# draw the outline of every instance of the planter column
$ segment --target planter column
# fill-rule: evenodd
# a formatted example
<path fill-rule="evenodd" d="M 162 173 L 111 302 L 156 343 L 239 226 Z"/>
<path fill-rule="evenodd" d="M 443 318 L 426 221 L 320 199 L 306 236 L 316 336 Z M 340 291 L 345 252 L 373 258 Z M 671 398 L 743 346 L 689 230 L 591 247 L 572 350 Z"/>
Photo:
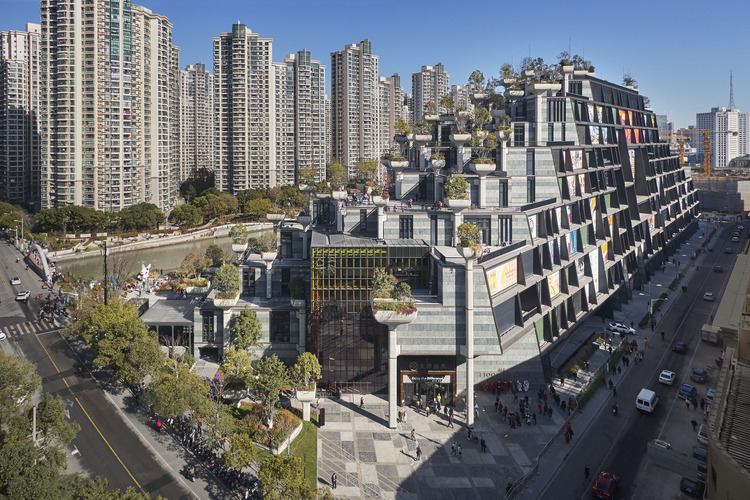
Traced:
<path fill-rule="evenodd" d="M 465 331 L 466 343 L 465 347 L 466 369 L 466 386 L 467 394 L 466 398 L 467 406 L 466 423 L 469 428 L 473 427 L 474 423 L 474 393 L 473 389 L 474 383 L 474 318 L 473 314 L 474 310 L 473 297 L 473 273 L 474 251 L 472 248 L 459 247 L 459 251 L 466 260 L 465 273 L 465 312 L 466 316 L 465 325 Z"/>
<path fill-rule="evenodd" d="M 266 298 L 269 299 L 272 297 L 272 265 L 277 255 L 277 252 L 263 252 L 261 255 L 262 260 L 266 263 Z"/>
<path fill-rule="evenodd" d="M 301 235 L 302 239 L 303 249 L 303 259 L 308 259 L 309 250 L 308 247 L 308 240 L 309 234 L 308 230 L 312 221 L 312 216 L 308 215 L 301 215 L 296 219 L 302 226 L 303 231 Z"/>
<path fill-rule="evenodd" d="M 380 311 L 374 310 L 375 319 L 378 323 L 386 325 L 389 331 L 388 352 L 388 396 L 389 408 L 388 425 L 390 429 L 397 429 L 397 393 L 398 381 L 397 358 L 400 353 L 400 348 L 397 342 L 397 326 L 410 323 L 417 317 L 417 311 L 406 314 L 400 314 L 393 311 Z"/>
<path fill-rule="evenodd" d="M 337 202 L 337 232 L 342 234 L 344 223 L 343 218 L 346 214 L 346 210 L 344 207 L 344 200 L 346 199 L 347 195 L 346 191 L 333 191 L 332 196 Z"/>
<path fill-rule="evenodd" d="M 310 421 L 310 404 L 315 398 L 316 392 L 315 390 L 309 391 L 303 391 L 298 389 L 296 393 L 296 399 L 301 403 L 303 416 L 303 421 Z"/>
<path fill-rule="evenodd" d="M 414 144 L 416 149 L 416 164 L 417 170 L 424 171 L 428 162 L 429 157 L 428 152 L 426 146 L 428 142 L 432 139 L 432 136 L 428 134 L 415 134 L 414 140 Z"/>
<path fill-rule="evenodd" d="M 470 200 L 454 199 L 447 199 L 446 202 L 447 206 L 453 211 L 453 246 L 458 246 L 458 239 L 456 235 L 456 230 L 462 222 L 462 217 L 461 212 L 470 206 L 471 203 Z"/>
<path fill-rule="evenodd" d="M 382 241 L 384 233 L 384 224 L 387 217 L 384 212 L 384 208 L 388 202 L 388 198 L 384 198 L 381 196 L 373 196 L 372 198 L 373 202 L 377 208 L 377 239 Z"/>
<path fill-rule="evenodd" d="M 408 166 L 408 161 L 398 161 L 390 160 L 390 167 L 394 174 L 394 185 L 395 191 L 394 195 L 395 199 L 400 200 L 402 195 L 403 172 Z"/>

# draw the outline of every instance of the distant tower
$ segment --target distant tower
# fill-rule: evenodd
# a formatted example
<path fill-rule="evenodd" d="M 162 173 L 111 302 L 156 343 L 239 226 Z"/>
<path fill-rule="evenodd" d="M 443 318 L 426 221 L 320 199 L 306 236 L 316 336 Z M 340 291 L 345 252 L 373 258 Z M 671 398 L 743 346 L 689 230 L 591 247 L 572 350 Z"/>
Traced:
<path fill-rule="evenodd" d="M 733 89 L 733 78 L 732 71 L 730 71 L 730 89 L 729 104 L 729 108 L 730 110 L 735 108 L 734 96 Z"/>

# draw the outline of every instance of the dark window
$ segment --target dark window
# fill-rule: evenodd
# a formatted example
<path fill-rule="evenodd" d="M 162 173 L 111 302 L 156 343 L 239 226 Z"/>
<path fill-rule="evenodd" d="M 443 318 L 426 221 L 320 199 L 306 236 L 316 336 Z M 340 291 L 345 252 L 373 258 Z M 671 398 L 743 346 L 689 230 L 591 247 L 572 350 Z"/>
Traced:
<path fill-rule="evenodd" d="M 491 231 L 490 218 L 486 217 L 465 217 L 464 220 L 465 223 L 472 224 L 476 225 L 480 230 L 482 234 L 482 239 L 481 243 L 485 245 L 492 245 L 491 235 Z"/>
<path fill-rule="evenodd" d="M 367 220 L 368 210 L 366 209 L 360 209 L 360 222 L 359 226 L 360 232 L 364 233 L 367 232 Z"/>
<path fill-rule="evenodd" d="M 554 124 L 552 123 L 548 123 L 548 142 L 553 142 L 554 140 Z"/>
<path fill-rule="evenodd" d="M 530 203 L 535 202 L 535 178 L 528 178 L 527 181 L 527 203 Z"/>
<path fill-rule="evenodd" d="M 535 153 L 534 149 L 527 149 L 526 154 L 526 175 L 535 175 Z"/>
<path fill-rule="evenodd" d="M 243 280 L 244 282 L 242 287 L 243 291 L 242 295 L 244 296 L 255 297 L 255 278 L 256 268 L 243 269 Z"/>
<path fill-rule="evenodd" d="M 399 215 L 399 239 L 413 239 L 413 216 L 409 215 Z"/>
<path fill-rule="evenodd" d="M 206 342 L 211 343 L 215 342 L 214 314 L 213 312 L 204 312 L 203 315 L 202 342 Z"/>
<path fill-rule="evenodd" d="M 290 297 L 290 291 L 289 284 L 291 280 L 291 269 L 287 268 L 281 268 L 281 293 L 282 297 Z"/>
<path fill-rule="evenodd" d="M 514 145 L 519 146 L 523 145 L 525 140 L 525 133 L 524 124 L 514 124 Z"/>
<path fill-rule="evenodd" d="M 292 234 L 288 232 L 282 232 L 280 238 L 281 258 L 293 258 L 292 239 Z"/>
<path fill-rule="evenodd" d="M 508 181 L 500 181 L 499 186 L 499 207 L 508 207 Z"/>
<path fill-rule="evenodd" d="M 289 312 L 283 311 L 272 311 L 270 319 L 270 342 L 290 342 L 290 316 Z"/>

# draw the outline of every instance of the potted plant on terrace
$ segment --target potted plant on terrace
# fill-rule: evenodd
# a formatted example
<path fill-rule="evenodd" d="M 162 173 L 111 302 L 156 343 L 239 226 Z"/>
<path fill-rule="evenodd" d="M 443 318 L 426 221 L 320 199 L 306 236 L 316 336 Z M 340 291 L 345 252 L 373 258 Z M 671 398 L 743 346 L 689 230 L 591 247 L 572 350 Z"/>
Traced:
<path fill-rule="evenodd" d="M 232 238 L 232 250 L 237 253 L 240 254 L 246 251 L 248 246 L 248 239 L 247 241 L 248 232 L 244 225 L 240 224 L 237 224 L 230 229 L 229 233 L 229 237 Z"/>
<path fill-rule="evenodd" d="M 406 142 L 409 135 L 411 135 L 413 132 L 406 121 L 399 117 L 395 125 L 395 134 L 394 138 L 397 142 L 402 143 Z"/>
<path fill-rule="evenodd" d="M 481 231 L 477 225 L 468 223 L 464 223 L 459 225 L 456 231 L 456 235 L 458 243 L 457 249 L 462 256 L 468 258 L 476 256 L 481 247 L 478 245 L 481 241 Z"/>
<path fill-rule="evenodd" d="M 455 211 L 460 211 L 470 206 L 470 201 L 468 197 L 467 191 L 469 188 L 469 184 L 463 177 L 456 175 L 449 176 L 444 184 L 443 188 L 447 206 Z"/>
<path fill-rule="evenodd" d="M 378 207 L 381 207 L 387 205 L 390 195 L 388 191 L 383 189 L 376 188 L 372 190 L 371 195 L 373 203 Z"/>
<path fill-rule="evenodd" d="M 240 277 L 238 268 L 233 264 L 223 264 L 216 272 L 212 281 L 213 285 L 216 289 L 217 293 L 214 297 L 214 305 L 221 308 L 228 308 L 236 305 L 239 297 L 239 293 Z"/>
<path fill-rule="evenodd" d="M 372 280 L 371 306 L 377 322 L 384 324 L 390 324 L 394 322 L 400 324 L 411 322 L 416 315 L 417 310 L 411 293 L 411 289 L 407 283 L 400 282 L 383 268 L 375 268 Z"/>
<path fill-rule="evenodd" d="M 446 161 L 445 162 L 445 157 L 444 155 L 436 154 L 432 154 L 429 159 L 431 168 L 435 169 L 439 169 L 445 167 Z"/>
<path fill-rule="evenodd" d="M 478 130 L 473 133 L 470 143 L 474 152 L 477 156 L 473 158 L 470 163 L 470 168 L 479 175 L 486 175 L 494 171 L 496 166 L 493 160 L 489 158 L 490 152 L 497 148 L 497 141 L 495 136 L 483 130 Z"/>
<path fill-rule="evenodd" d="M 449 94 L 446 94 L 441 97 L 440 102 L 440 106 L 442 109 L 444 115 L 449 117 L 454 114 L 455 103 L 453 99 L 451 98 Z"/>
<path fill-rule="evenodd" d="M 469 82 L 472 88 L 472 94 L 471 96 L 473 101 L 478 104 L 481 104 L 488 96 L 485 86 L 485 78 L 482 72 L 478 70 L 474 70 L 469 77 Z"/>
<path fill-rule="evenodd" d="M 436 121 L 439 117 L 437 113 L 437 108 L 434 102 L 429 102 L 425 105 L 424 120 L 427 121 Z"/>
<path fill-rule="evenodd" d="M 259 252 L 263 261 L 270 262 L 276 259 L 277 253 L 276 243 L 277 241 L 275 233 L 271 232 L 266 232 L 254 241 L 253 244 L 254 249 Z"/>
<path fill-rule="evenodd" d="M 431 126 L 427 122 L 423 120 L 415 124 L 414 127 L 415 132 L 413 136 L 414 143 L 425 143 L 429 142 L 433 138 L 430 132 Z"/>

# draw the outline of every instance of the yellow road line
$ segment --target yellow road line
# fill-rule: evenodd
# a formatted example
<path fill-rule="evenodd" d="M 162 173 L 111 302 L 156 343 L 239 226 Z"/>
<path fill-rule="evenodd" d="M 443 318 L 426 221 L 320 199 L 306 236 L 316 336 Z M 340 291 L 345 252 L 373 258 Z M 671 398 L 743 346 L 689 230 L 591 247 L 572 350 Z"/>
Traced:
<path fill-rule="evenodd" d="M 76 402 L 84 413 L 86 417 L 110 450 L 117 460 L 122 466 L 128 475 L 142 492 L 146 493 L 127 467 L 122 461 L 119 456 L 114 450 L 108 441 L 94 422 L 77 397 L 73 396 Z M 41 341 L 38 336 L 35 336 L 40 345 L 57 372 L 59 375 L 61 372 L 51 357 L 48 351 Z M 64 376 L 62 379 L 72 396 L 73 394 L 71 388 Z"/>

